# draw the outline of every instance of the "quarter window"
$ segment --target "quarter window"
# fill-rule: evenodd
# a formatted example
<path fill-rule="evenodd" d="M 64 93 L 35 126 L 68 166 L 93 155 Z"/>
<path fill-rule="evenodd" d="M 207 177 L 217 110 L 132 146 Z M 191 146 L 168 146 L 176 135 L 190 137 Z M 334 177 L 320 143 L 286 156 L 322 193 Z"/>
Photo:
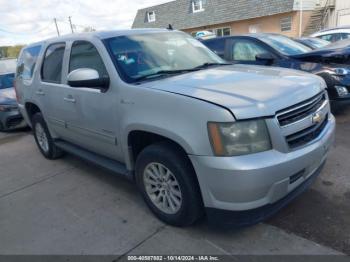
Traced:
<path fill-rule="evenodd" d="M 17 76 L 20 77 L 25 80 L 29 80 L 32 79 L 34 71 L 38 56 L 41 50 L 41 46 L 35 46 L 28 48 L 23 50 L 23 51 L 18 61 L 17 72 Z"/>
<path fill-rule="evenodd" d="M 156 20 L 156 16 L 154 11 L 150 11 L 152 12 L 148 12 L 147 15 L 148 22 L 155 22 Z"/>
<path fill-rule="evenodd" d="M 65 43 L 55 43 L 57 44 L 53 44 L 48 47 L 45 53 L 44 60 L 43 62 L 41 76 L 42 74 L 42 80 L 46 82 L 57 83 L 61 83 L 62 69 L 64 50 L 65 52 Z"/>
<path fill-rule="evenodd" d="M 281 29 L 282 32 L 289 31 L 293 30 L 292 29 L 292 17 L 289 16 L 289 17 L 282 18 L 280 21 Z"/>
<path fill-rule="evenodd" d="M 71 50 L 69 69 L 69 72 L 80 68 L 84 68 L 95 69 L 99 74 L 100 78 L 108 77 L 108 73 L 100 55 L 99 54 L 95 46 L 89 42 L 83 41 L 77 41 L 73 43 Z"/>
<path fill-rule="evenodd" d="M 258 54 L 267 53 L 267 51 L 263 48 L 253 42 L 247 40 L 243 40 L 238 42 L 237 42 L 233 45 L 232 60 L 237 61 L 256 61 L 256 57 Z"/>
<path fill-rule="evenodd" d="M 193 0 L 192 3 L 192 9 L 193 13 L 204 11 L 203 4 L 203 0 Z"/>

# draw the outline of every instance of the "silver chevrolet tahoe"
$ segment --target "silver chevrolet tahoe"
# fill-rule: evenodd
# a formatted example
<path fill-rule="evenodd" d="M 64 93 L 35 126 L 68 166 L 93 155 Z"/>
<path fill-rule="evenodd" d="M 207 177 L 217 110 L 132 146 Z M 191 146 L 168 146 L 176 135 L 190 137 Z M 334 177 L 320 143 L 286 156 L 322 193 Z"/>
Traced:
<path fill-rule="evenodd" d="M 206 213 L 210 221 L 236 226 L 250 225 L 267 218 L 285 205 L 307 188 L 319 174 L 326 159 L 328 150 L 334 139 L 335 121 L 330 109 L 324 81 L 318 77 L 301 72 L 278 68 L 227 64 L 199 42 L 183 32 L 158 29 L 145 29 L 69 35 L 26 46 L 21 52 L 16 75 L 16 89 L 20 109 L 33 131 L 36 142 L 42 154 L 49 159 L 55 159 L 68 152 L 134 180 L 146 203 L 156 216 L 166 223 L 178 226 L 190 225 Z"/>

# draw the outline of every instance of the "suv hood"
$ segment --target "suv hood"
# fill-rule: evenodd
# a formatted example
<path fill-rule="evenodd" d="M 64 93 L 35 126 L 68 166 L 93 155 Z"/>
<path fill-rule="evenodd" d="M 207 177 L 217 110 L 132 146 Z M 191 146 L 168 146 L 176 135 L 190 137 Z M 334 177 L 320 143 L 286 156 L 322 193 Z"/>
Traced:
<path fill-rule="evenodd" d="M 210 102 L 224 107 L 230 110 L 234 115 L 236 119 L 246 119 L 260 117 L 273 116 L 278 111 L 303 101 L 316 95 L 324 89 L 323 80 L 317 76 L 294 70 L 285 69 L 270 67 L 239 65 L 223 66 L 205 70 L 190 73 L 168 78 L 157 82 L 149 82 L 151 88 L 166 91 L 191 97 Z"/>

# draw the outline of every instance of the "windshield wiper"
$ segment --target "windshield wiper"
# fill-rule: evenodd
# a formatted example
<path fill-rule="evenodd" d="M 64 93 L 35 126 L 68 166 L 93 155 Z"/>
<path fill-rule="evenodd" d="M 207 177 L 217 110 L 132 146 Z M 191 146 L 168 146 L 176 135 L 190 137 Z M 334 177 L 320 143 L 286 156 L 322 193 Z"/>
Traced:
<path fill-rule="evenodd" d="M 216 66 L 227 65 L 232 65 L 232 63 L 212 63 L 206 62 L 208 63 L 205 63 L 201 65 L 194 68 L 193 68 L 194 70 L 205 69 L 212 66 Z"/>
<path fill-rule="evenodd" d="M 147 79 L 151 79 L 149 78 L 165 75 L 171 75 L 180 74 L 188 72 L 196 71 L 199 69 L 182 69 L 180 70 L 161 70 L 154 73 L 149 74 L 135 78 L 134 79 L 136 82 L 141 81 Z"/>

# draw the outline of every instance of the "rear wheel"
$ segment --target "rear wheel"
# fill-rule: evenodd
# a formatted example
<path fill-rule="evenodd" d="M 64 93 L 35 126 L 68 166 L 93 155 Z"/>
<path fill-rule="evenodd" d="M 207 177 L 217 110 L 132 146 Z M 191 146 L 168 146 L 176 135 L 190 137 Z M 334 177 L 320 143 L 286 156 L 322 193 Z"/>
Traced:
<path fill-rule="evenodd" d="M 202 216 L 203 212 L 203 207 L 199 187 L 196 179 L 194 170 L 187 156 L 180 151 L 177 147 L 169 143 L 163 142 L 149 146 L 143 150 L 137 158 L 136 167 L 136 181 L 146 203 L 157 217 L 166 223 L 176 226 L 187 226 L 192 224 Z"/>
<path fill-rule="evenodd" d="M 35 140 L 38 147 L 43 156 L 48 159 L 56 159 L 62 156 L 63 154 L 62 150 L 59 149 L 54 143 L 47 126 L 45 121 L 41 113 L 36 113 L 33 117 L 32 119 L 32 123 Z"/>

